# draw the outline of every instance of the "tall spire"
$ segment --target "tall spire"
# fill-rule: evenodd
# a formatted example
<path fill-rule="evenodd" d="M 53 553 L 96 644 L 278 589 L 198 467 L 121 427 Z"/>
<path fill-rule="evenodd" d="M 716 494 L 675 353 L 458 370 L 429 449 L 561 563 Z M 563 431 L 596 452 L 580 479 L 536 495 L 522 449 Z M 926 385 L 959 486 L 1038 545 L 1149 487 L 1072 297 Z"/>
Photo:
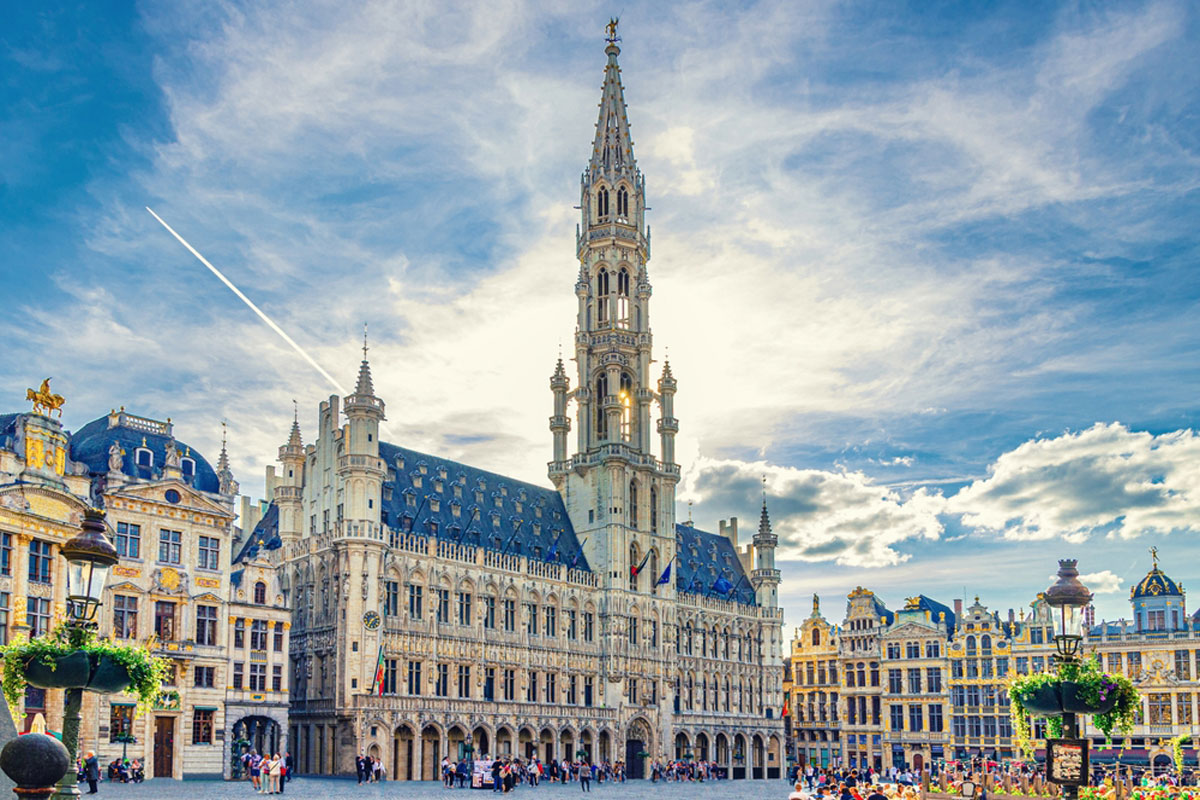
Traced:
<path fill-rule="evenodd" d="M 373 384 L 367 356 L 369 348 L 368 343 L 368 332 L 367 323 L 364 323 L 363 330 L 363 344 L 362 348 L 363 354 L 355 392 L 356 395 L 373 396 Z"/>
<path fill-rule="evenodd" d="M 221 495 L 232 496 L 237 495 L 240 490 L 239 484 L 234 478 L 227 451 L 227 424 L 223 419 L 222 424 L 222 445 L 219 457 L 217 473 L 219 481 L 219 491 Z"/>
<path fill-rule="evenodd" d="M 624 168 L 636 169 L 633 147 L 617 57 L 621 51 L 617 44 L 620 40 L 616 33 L 617 19 L 612 19 L 606 28 L 607 45 L 605 51 L 608 56 L 592 156 L 589 163 L 589 168 L 593 177 L 601 173 L 618 171 Z"/>

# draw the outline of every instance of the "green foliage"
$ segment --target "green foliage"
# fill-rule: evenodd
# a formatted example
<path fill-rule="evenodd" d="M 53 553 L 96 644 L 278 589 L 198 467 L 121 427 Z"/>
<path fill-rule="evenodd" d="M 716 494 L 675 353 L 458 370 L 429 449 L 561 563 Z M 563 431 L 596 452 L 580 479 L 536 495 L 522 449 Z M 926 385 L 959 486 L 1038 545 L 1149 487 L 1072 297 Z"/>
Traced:
<path fill-rule="evenodd" d="M 1181 734 L 1171 739 L 1173 753 L 1173 757 L 1177 772 L 1182 773 L 1184 766 L 1184 758 L 1183 745 L 1191 738 L 1190 734 Z"/>
<path fill-rule="evenodd" d="M 152 707 L 158 698 L 168 665 L 164 659 L 154 656 L 147 645 L 137 646 L 119 645 L 108 639 L 99 638 L 94 629 L 60 623 L 46 635 L 30 640 L 19 634 L 7 645 L 0 648 L 0 662 L 3 666 L 3 677 L 0 683 L 11 713 L 17 719 L 27 683 L 25 670 L 28 664 L 36 660 L 54 670 L 57 659 L 78 651 L 86 652 L 93 660 L 106 657 L 124 668 L 130 677 L 130 685 L 126 691 L 138 697 L 137 711 L 139 715 Z"/>
<path fill-rule="evenodd" d="M 1092 715 L 1092 723 L 1106 735 L 1107 744 L 1111 747 L 1111 735 L 1114 728 L 1127 735 L 1131 733 L 1141 704 L 1140 696 L 1131 681 L 1125 676 L 1104 673 L 1095 655 L 1081 661 L 1060 663 L 1057 673 L 1039 673 L 1014 677 L 1009 684 L 1015 744 L 1026 759 L 1033 759 L 1031 713 L 1025 704 L 1038 690 L 1049 686 L 1058 688 L 1064 680 L 1078 684 L 1080 697 L 1086 703 L 1097 707 L 1115 697 L 1115 706 L 1109 711 Z M 1047 732 L 1053 738 L 1061 738 L 1063 726 L 1061 717 L 1051 716 L 1047 718 Z"/>

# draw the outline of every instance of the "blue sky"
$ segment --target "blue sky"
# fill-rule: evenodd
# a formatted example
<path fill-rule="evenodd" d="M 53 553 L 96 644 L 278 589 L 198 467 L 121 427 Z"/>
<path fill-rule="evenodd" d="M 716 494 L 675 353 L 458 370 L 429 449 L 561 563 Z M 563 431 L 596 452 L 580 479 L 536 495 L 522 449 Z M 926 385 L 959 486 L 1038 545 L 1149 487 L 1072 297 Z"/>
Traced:
<path fill-rule="evenodd" d="M 611 13 L 622 14 L 622 64 L 636 153 L 647 180 L 654 245 L 652 326 L 679 379 L 681 509 L 707 529 L 732 513 L 753 526 L 763 473 L 780 537 L 790 625 L 800 621 L 815 590 L 838 617 L 845 592 L 862 583 L 894 604 L 919 591 L 944 601 L 977 595 L 995 608 L 1020 607 L 1048 583 L 1057 556 L 1079 556 L 1103 616 L 1118 617 L 1155 544 L 1174 578 L 1200 584 L 1200 439 L 1192 432 L 1199 420 L 1200 21 L 1190 3 L 624 3 L 414 3 L 94 4 L 11 7 L 0 42 L 0 232 L 4 293 L 0 379 L 15 410 L 26 387 L 51 374 L 74 429 L 115 406 L 176 421 L 181 439 L 214 453 L 227 418 L 236 471 L 251 492 L 289 429 L 293 397 L 308 429 L 330 388 L 143 211 L 151 205 L 346 384 L 354 378 L 361 322 L 370 322 L 377 389 L 387 402 L 393 440 L 542 483 L 549 454 L 550 373 L 559 343 L 573 335 L 577 182 L 589 150 L 604 61 L 600 29 Z"/>

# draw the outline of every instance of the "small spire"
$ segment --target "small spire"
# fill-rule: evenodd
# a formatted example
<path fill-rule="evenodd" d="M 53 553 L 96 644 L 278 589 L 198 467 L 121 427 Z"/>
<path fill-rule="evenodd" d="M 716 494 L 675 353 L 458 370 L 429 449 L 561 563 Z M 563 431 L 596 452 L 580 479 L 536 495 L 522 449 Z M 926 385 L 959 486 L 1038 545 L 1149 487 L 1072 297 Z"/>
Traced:
<path fill-rule="evenodd" d="M 294 418 L 287 446 L 289 447 L 302 448 L 302 443 L 301 433 L 298 421 L 298 403 L 293 399 L 294 409 Z"/>
<path fill-rule="evenodd" d="M 617 21 L 614 17 L 606 27 L 606 53 L 608 57 L 593 150 L 589 166 L 593 174 L 630 168 L 636 170 L 626 106 L 617 58 L 620 52 L 617 42 L 621 40 L 616 34 Z"/>
<path fill-rule="evenodd" d="M 374 396 L 373 385 L 367 354 L 369 349 L 367 335 L 367 324 L 364 322 L 363 337 L 363 359 L 361 364 L 355 391 L 355 395 Z"/>
<path fill-rule="evenodd" d="M 760 535 L 767 536 L 771 535 L 771 525 L 768 512 L 765 491 L 765 483 L 766 479 L 764 474 L 763 479 L 763 493 L 762 506 L 760 518 L 760 522 L 758 532 Z"/>
<path fill-rule="evenodd" d="M 222 444 L 218 462 L 218 473 L 229 470 L 230 466 L 227 450 L 227 422 L 222 419 Z"/>

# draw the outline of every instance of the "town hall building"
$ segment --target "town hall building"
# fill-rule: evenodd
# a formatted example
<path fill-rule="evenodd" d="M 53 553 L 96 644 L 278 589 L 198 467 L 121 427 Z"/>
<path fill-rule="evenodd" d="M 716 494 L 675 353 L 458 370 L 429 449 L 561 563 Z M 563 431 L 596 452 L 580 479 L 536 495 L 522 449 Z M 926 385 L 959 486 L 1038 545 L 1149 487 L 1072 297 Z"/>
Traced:
<path fill-rule="evenodd" d="M 676 520 L 675 397 L 678 385 L 668 363 L 655 364 L 650 320 L 649 231 L 645 224 L 645 182 L 635 160 L 620 75 L 616 34 L 610 29 L 596 137 L 582 177 L 573 376 L 560 358 L 552 374 L 550 489 L 380 440 L 386 402 L 375 394 L 366 346 L 353 393 L 320 403 L 314 438 L 305 441 L 298 420 L 266 477 L 270 504 L 238 555 L 239 560 L 267 557 L 280 567 L 283 590 L 293 610 L 290 635 L 291 691 L 289 746 L 301 774 L 349 774 L 359 753 L 380 758 L 391 779 L 435 779 L 441 758 L 496 756 L 624 762 L 630 777 L 643 777 L 656 759 L 714 760 L 731 778 L 779 778 L 783 766 L 782 621 L 774 556 L 776 541 L 764 502 L 755 534 L 740 539 L 736 518 L 710 533 Z"/>

